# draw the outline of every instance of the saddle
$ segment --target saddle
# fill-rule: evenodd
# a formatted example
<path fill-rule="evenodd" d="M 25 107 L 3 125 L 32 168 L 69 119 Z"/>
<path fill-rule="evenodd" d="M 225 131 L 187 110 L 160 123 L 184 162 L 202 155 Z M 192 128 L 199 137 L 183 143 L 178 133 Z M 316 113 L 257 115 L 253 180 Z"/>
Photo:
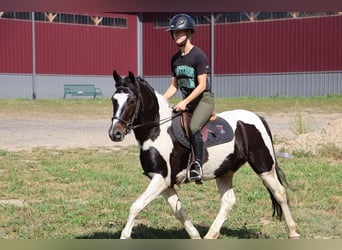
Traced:
<path fill-rule="evenodd" d="M 233 139 L 234 135 L 232 127 L 227 123 L 227 121 L 220 117 L 213 114 L 208 121 L 201 130 L 202 137 L 205 149 L 206 148 L 213 146 L 231 141 Z M 185 147 L 189 149 L 191 148 L 190 143 L 190 130 L 189 126 L 192 116 L 192 112 L 182 112 L 182 114 L 173 119 L 172 124 L 172 129 L 177 140 Z"/>

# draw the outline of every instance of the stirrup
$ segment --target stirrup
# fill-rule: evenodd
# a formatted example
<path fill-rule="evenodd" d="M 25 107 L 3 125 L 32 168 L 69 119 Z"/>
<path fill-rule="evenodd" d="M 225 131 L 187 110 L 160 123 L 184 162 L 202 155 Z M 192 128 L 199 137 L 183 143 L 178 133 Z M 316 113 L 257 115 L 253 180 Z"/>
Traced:
<path fill-rule="evenodd" d="M 196 184 L 202 184 L 201 178 L 202 180 L 202 168 L 199 163 L 198 161 L 193 161 L 195 162 L 191 162 L 188 166 L 188 180 L 191 181 L 196 181 Z"/>

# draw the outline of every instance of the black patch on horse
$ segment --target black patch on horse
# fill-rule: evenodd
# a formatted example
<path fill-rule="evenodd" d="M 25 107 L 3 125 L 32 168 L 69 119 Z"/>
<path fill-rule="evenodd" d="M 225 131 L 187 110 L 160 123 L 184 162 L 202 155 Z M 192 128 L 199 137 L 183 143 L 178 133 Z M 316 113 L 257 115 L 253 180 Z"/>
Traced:
<path fill-rule="evenodd" d="M 156 148 L 152 147 L 151 147 L 147 150 L 142 150 L 141 148 L 140 155 L 140 161 L 144 171 L 144 174 L 150 177 L 148 174 L 151 173 L 158 173 L 164 177 L 164 179 L 167 175 L 167 164 Z"/>

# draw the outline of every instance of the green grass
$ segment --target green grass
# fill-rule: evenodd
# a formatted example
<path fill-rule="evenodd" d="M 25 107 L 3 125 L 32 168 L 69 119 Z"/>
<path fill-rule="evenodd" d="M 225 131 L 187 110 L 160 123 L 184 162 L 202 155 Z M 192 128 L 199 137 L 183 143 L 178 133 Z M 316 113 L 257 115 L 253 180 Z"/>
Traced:
<path fill-rule="evenodd" d="M 18 99 L 2 99 L 0 102 L 0 113 L 22 116 L 23 115 L 34 115 L 40 117 L 53 117 L 59 114 L 63 117 L 68 118 L 76 116 L 81 117 L 107 118 L 112 116 L 112 105 L 110 99 L 92 99 L 80 100 L 76 99 L 68 100 L 40 100 Z M 247 109 L 256 112 L 275 112 L 294 113 L 299 106 L 301 111 L 313 110 L 324 113 L 342 113 L 342 95 L 327 95 L 329 96 L 312 97 L 308 98 L 300 97 L 276 97 L 254 98 L 250 97 L 236 98 L 215 98 L 215 111 L 219 112 L 232 109 Z M 180 99 L 172 99 L 169 101 L 173 104 L 177 103 Z"/>
<path fill-rule="evenodd" d="M 0 180 L 1 200 L 16 199 L 24 201 L 28 206 L 0 205 L 0 238 L 15 239 L 64 239 L 87 238 L 118 238 L 125 223 L 132 203 L 145 188 L 149 180 L 143 175 L 138 160 L 138 149 L 134 146 L 111 152 L 79 149 L 69 150 L 54 150 L 38 149 L 31 152 L 0 152 Z M 294 191 L 288 190 L 292 212 L 303 238 L 342 238 L 342 194 L 340 181 L 342 177 L 341 165 L 341 157 L 331 163 L 331 158 L 337 157 L 324 152 L 316 156 L 297 155 L 292 159 L 278 159 Z M 271 202 L 267 192 L 260 180 L 247 164 L 235 175 L 234 188 L 237 199 L 229 220 L 221 230 L 221 238 L 288 238 L 284 221 L 280 222 L 272 218 Z M 133 233 L 133 238 L 188 238 L 181 224 L 175 219 L 166 201 L 160 197 L 155 200 L 142 211 L 137 220 Z M 214 180 L 201 186 L 193 184 L 185 185 L 176 188 L 185 209 L 201 234 L 205 234 L 219 209 L 219 199 Z"/>
<path fill-rule="evenodd" d="M 112 110 L 112 105 L 110 99 L 70 99 L 66 100 L 56 99 L 45 99 L 34 100 L 24 99 L 0 99 L 0 113 L 7 114 L 20 117 L 26 116 L 35 117 L 54 118 L 58 115 L 58 119 L 82 118 L 86 117 L 87 118 L 91 117 L 96 118 L 107 118 L 111 116 Z"/>

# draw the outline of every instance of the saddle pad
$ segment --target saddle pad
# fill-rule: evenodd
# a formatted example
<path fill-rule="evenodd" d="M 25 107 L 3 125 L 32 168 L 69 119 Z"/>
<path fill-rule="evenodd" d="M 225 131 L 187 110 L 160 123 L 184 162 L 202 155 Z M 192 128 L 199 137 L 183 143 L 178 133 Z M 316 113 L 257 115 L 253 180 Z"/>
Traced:
<path fill-rule="evenodd" d="M 206 141 L 204 142 L 204 146 L 205 148 L 213 146 L 231 141 L 233 139 L 234 135 L 233 131 L 230 125 L 222 118 L 217 116 L 215 120 L 211 121 L 209 121 L 206 125 L 208 129 L 208 137 Z M 180 116 L 177 117 L 172 120 L 172 129 L 178 141 L 185 147 L 189 149 L 190 149 L 190 142 L 187 137 L 181 125 Z"/>

